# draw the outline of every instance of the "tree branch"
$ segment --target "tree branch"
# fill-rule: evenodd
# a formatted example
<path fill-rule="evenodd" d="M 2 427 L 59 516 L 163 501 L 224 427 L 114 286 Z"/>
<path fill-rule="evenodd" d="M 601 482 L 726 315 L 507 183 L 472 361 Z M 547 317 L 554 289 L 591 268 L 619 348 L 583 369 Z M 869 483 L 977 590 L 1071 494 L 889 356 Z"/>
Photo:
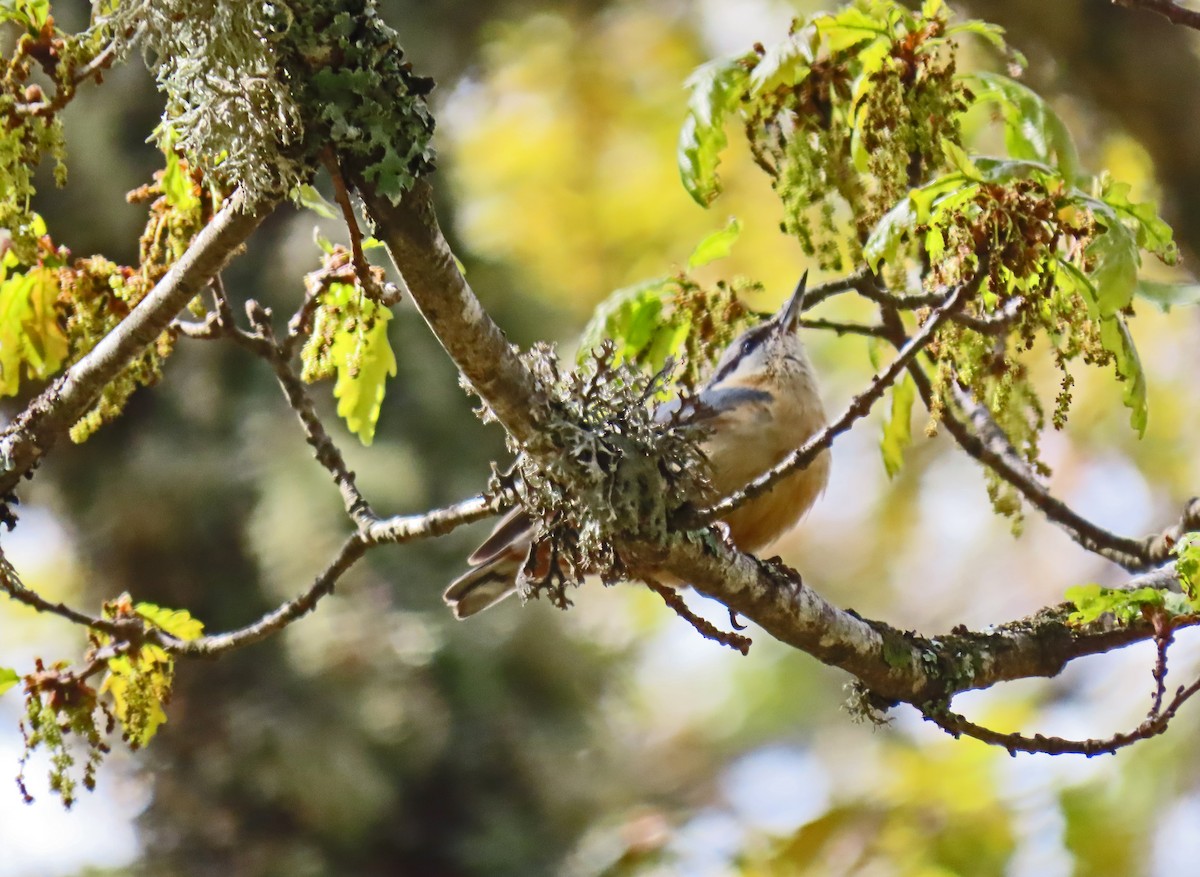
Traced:
<path fill-rule="evenodd" d="M 61 435 L 89 409 L 102 389 L 167 328 L 175 315 L 223 267 L 237 249 L 270 212 L 275 204 L 248 205 L 235 193 L 193 241 L 185 253 L 124 320 L 38 397 L 5 429 L 0 440 L 0 496 L 11 492 L 22 476 L 30 471 Z"/>
<path fill-rule="evenodd" d="M 1144 543 L 1114 534 L 1093 523 L 1050 494 L 1012 447 L 1006 436 L 984 408 L 955 385 L 955 403 L 974 426 L 975 432 L 949 408 L 943 408 L 940 421 L 962 449 L 1019 491 L 1026 500 L 1082 547 L 1132 571 L 1148 568 L 1154 564 Z M 911 363 L 909 371 L 926 408 L 934 410 L 933 389 L 928 376 L 918 364 Z"/>
<path fill-rule="evenodd" d="M 463 276 L 436 220 L 430 184 L 420 179 L 396 206 L 351 172 L 346 173 L 359 192 L 420 313 L 456 366 L 511 436 L 524 447 L 545 445 L 544 426 L 550 419 L 550 402 L 517 352 L 483 308 Z M 542 453 L 547 455 L 555 451 L 547 446 Z"/>
<path fill-rule="evenodd" d="M 163 648 L 176 655 L 211 657 L 258 642 L 278 632 L 313 610 L 322 598 L 332 593 L 337 582 L 365 553 L 368 546 L 356 533 L 346 540 L 337 554 L 306 591 L 294 599 L 286 602 L 254 623 L 231 632 L 200 637 L 193 640 L 181 640 L 154 629 L 147 631 Z"/>
<path fill-rule="evenodd" d="M 1156 13 L 1166 18 L 1172 23 L 1195 29 L 1200 30 L 1200 12 L 1180 6 L 1171 0 L 1111 0 L 1115 5 L 1132 9 L 1142 9 Z"/>

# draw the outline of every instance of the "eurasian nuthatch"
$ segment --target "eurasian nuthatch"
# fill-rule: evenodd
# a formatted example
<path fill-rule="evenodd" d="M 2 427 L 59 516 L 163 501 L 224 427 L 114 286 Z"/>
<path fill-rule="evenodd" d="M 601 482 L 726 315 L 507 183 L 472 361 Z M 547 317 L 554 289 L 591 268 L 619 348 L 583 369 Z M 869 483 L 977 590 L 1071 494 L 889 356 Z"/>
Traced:
<path fill-rule="evenodd" d="M 698 395 L 691 422 L 703 422 L 707 432 L 702 447 L 710 466 L 709 476 L 716 495 L 727 496 L 769 470 L 823 427 L 826 419 L 814 373 L 797 332 L 806 286 L 807 272 L 793 295 L 773 318 L 739 335 L 724 352 Z M 518 506 L 503 518 L 486 541 L 468 558 L 472 568 L 449 586 L 443 597 L 458 618 L 470 617 L 517 590 L 517 577 L 527 560 L 537 534 L 530 517 Z M 829 452 L 822 452 L 805 468 L 789 475 L 764 494 L 740 506 L 723 520 L 731 540 L 741 551 L 758 552 L 792 527 L 807 511 L 826 486 L 830 465 Z M 661 406 L 656 416 L 664 418 L 681 404 L 677 398 Z"/>

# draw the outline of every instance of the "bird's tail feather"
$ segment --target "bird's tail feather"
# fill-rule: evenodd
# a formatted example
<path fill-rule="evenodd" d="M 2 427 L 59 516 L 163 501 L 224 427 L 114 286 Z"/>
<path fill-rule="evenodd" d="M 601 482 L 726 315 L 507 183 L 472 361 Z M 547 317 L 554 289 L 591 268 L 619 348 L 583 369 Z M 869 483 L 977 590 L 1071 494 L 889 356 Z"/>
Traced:
<path fill-rule="evenodd" d="M 480 565 L 473 567 L 453 582 L 444 593 L 444 600 L 458 619 L 464 619 L 484 610 L 506 598 L 516 591 L 516 580 L 521 564 L 511 557 L 501 554 Z"/>

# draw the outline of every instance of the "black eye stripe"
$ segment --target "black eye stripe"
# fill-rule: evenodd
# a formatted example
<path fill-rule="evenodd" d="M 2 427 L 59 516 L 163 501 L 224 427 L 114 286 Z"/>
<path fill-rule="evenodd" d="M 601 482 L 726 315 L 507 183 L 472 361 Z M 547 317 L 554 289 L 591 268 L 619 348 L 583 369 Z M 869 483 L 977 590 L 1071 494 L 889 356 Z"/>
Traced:
<path fill-rule="evenodd" d="M 738 345 L 738 355 L 734 357 L 721 368 L 709 379 L 708 384 L 715 384 L 726 377 L 735 370 L 740 360 L 752 352 L 765 341 L 770 334 L 773 325 L 769 322 L 750 330 Z"/>

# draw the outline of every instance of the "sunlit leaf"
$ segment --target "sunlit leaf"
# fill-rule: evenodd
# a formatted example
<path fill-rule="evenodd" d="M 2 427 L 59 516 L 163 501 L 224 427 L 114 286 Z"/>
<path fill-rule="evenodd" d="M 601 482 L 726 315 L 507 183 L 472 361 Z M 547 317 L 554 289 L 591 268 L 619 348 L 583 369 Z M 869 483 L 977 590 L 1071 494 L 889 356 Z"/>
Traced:
<path fill-rule="evenodd" d="M 1167 607 L 1164 591 L 1149 587 L 1128 590 L 1105 588 L 1095 583 L 1069 587 L 1065 594 L 1066 600 L 1074 604 L 1077 609 L 1069 615 L 1069 623 L 1076 625 L 1085 625 L 1095 621 L 1105 614 L 1112 614 L 1119 623 L 1129 623 L 1141 615 L 1144 607 Z"/>
<path fill-rule="evenodd" d="M 1172 306 L 1187 306 L 1200 304 L 1200 284 L 1194 283 L 1168 283 L 1140 280 L 1135 290 L 1135 294 L 1152 302 L 1161 308 L 1165 312 L 1169 312 Z"/>
<path fill-rule="evenodd" d="M 705 265 L 728 256 L 742 229 L 742 223 L 736 218 L 731 218 L 725 227 L 706 236 L 693 251 L 687 263 L 689 269 L 694 269 Z"/>
<path fill-rule="evenodd" d="M 1108 317 L 1128 306 L 1132 301 L 1136 286 L 1140 258 L 1135 236 L 1116 218 L 1101 218 L 1105 225 L 1104 230 L 1094 237 L 1087 250 L 1092 266 L 1089 276 L 1095 287 L 1101 316 Z"/>
<path fill-rule="evenodd" d="M 1115 356 L 1117 373 L 1124 383 L 1123 402 L 1130 411 L 1130 425 L 1140 435 L 1144 434 L 1148 418 L 1147 387 L 1144 373 L 1132 337 L 1122 316 L 1118 314 L 1100 321 L 1101 345 Z"/>
<path fill-rule="evenodd" d="M 305 184 L 296 187 L 292 198 L 298 206 L 310 210 L 327 219 L 336 219 L 341 218 L 341 213 L 336 206 L 323 197 L 319 191 L 311 185 Z"/>
<path fill-rule="evenodd" d="M 1033 160 L 1057 168 L 1066 181 L 1074 181 L 1080 174 L 1078 152 L 1069 131 L 1063 121 L 1041 96 L 1015 80 L 999 74 L 985 72 L 976 74 L 972 78 L 981 84 L 982 90 L 976 95 L 979 102 L 995 101 L 1000 107 L 1005 124 L 1006 149 L 1012 158 Z"/>
<path fill-rule="evenodd" d="M 0 667 L 0 695 L 1 695 L 18 683 L 21 677 L 17 674 L 15 670 L 5 667 Z"/>
<path fill-rule="evenodd" d="M 136 613 L 154 626 L 179 639 L 190 640 L 200 637 L 203 632 L 204 623 L 193 617 L 187 610 L 166 608 L 147 602 L 140 602 L 133 607 Z"/>
<path fill-rule="evenodd" d="M 18 391 L 20 384 L 20 370 L 23 359 L 22 355 L 25 326 L 31 312 L 31 308 L 27 292 L 27 279 L 21 275 L 15 275 L 0 282 L 0 395 L 13 395 Z"/>
<path fill-rule="evenodd" d="M 1200 611 L 1200 533 L 1190 532 L 1182 535 L 1176 542 L 1172 550 L 1176 557 L 1175 565 L 1182 591 L 1188 601 L 1189 608 L 1193 611 Z"/>
<path fill-rule="evenodd" d="M 168 149 L 166 156 L 166 167 L 163 173 L 161 184 L 164 197 L 168 205 L 174 209 L 183 212 L 193 211 L 199 208 L 200 202 L 196 184 L 190 174 L 185 169 L 187 164 L 172 149 Z"/>
<path fill-rule="evenodd" d="M 904 452 L 911 443 L 911 414 L 916 396 L 915 385 L 910 376 L 906 375 L 891 387 L 891 409 L 883 427 L 883 433 L 880 444 L 884 465 L 889 478 L 894 477 L 902 467 Z"/>
<path fill-rule="evenodd" d="M 333 394 L 338 400 L 337 413 L 346 422 L 347 428 L 359 438 L 363 445 L 368 446 L 372 443 L 386 390 L 387 378 L 397 375 L 397 362 L 388 338 L 387 327 L 392 315 L 387 309 L 376 307 L 367 319 L 374 320 L 368 330 L 357 332 L 342 332 L 335 338 L 330 354 L 337 366 L 337 378 Z"/>
<path fill-rule="evenodd" d="M 674 338 L 675 331 L 661 321 L 666 299 L 673 287 L 670 278 L 660 278 L 616 291 L 598 306 L 582 335 L 580 343 L 580 356 L 585 357 L 600 346 L 605 339 L 613 340 L 615 360 L 638 360 L 653 344 L 658 333 L 668 331 Z"/>
<path fill-rule="evenodd" d="M 60 325 L 56 305 L 60 290 L 57 272 L 45 266 L 38 265 L 27 273 L 28 286 L 27 293 L 30 306 L 29 316 L 25 324 L 25 357 L 32 374 L 38 378 L 45 378 L 58 371 L 69 353 L 68 341 Z"/>
<path fill-rule="evenodd" d="M 728 143 L 724 128 L 727 115 L 732 112 L 748 86 L 747 58 L 758 57 L 751 55 L 715 60 L 699 67 L 687 80 L 686 85 L 691 91 L 688 112 L 680 133 L 677 158 L 684 187 L 696 202 L 706 207 L 720 193 L 720 183 L 717 172 L 721 152 Z"/>
<path fill-rule="evenodd" d="M 59 290 L 56 271 L 44 266 L 37 266 L 22 274 L 13 274 L 0 281 L 0 395 L 13 395 L 19 390 L 22 366 L 35 378 L 45 378 L 56 372 L 62 365 L 68 352 L 68 342 L 59 323 L 55 305 Z"/>
<path fill-rule="evenodd" d="M 965 179 L 973 181 L 981 181 L 982 179 L 979 169 L 963 148 L 951 140 L 945 138 L 942 143 L 943 150 L 950 162 Z"/>
<path fill-rule="evenodd" d="M 50 5 L 49 0 L 0 0 L 0 22 L 12 21 L 34 32 L 40 31 L 48 21 L 50 13 Z"/>
<path fill-rule="evenodd" d="M 883 216 L 875 226 L 863 247 L 864 259 L 872 271 L 878 271 L 881 262 L 894 263 L 899 257 L 901 247 L 907 235 L 911 233 L 916 224 L 916 216 L 912 200 L 906 197 Z"/>

